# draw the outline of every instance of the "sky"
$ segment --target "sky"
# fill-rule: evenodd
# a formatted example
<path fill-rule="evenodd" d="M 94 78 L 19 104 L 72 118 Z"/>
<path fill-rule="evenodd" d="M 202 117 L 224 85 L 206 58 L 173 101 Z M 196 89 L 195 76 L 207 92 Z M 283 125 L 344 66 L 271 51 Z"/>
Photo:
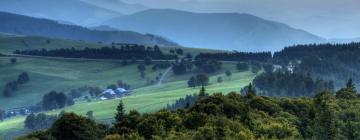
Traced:
<path fill-rule="evenodd" d="M 197 12 L 232 12 L 252 14 L 266 19 L 284 23 L 296 28 L 305 30 L 325 38 L 356 38 L 360 37 L 360 0 L 122 0 L 129 3 L 138 3 L 153 8 L 166 8 Z"/>

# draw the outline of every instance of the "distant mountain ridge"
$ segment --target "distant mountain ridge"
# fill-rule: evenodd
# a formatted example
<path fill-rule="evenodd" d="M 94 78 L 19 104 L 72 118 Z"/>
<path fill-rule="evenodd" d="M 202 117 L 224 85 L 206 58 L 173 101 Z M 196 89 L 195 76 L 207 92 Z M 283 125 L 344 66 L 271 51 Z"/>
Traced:
<path fill-rule="evenodd" d="M 104 21 L 118 16 L 123 15 L 121 13 L 108 9 L 87 3 L 80 0 L 0 0 L 0 11 L 13 13 L 35 17 L 41 18 L 45 18 L 54 20 L 67 22 L 78 25 L 87 26 L 95 26 Z"/>
<path fill-rule="evenodd" d="M 107 25 L 123 30 L 130 30 L 139 32 L 156 34 L 164 36 L 185 46 L 218 49 L 223 49 L 245 51 L 272 51 L 279 50 L 286 46 L 305 43 L 317 43 L 324 42 L 327 40 L 302 30 L 296 29 L 284 24 L 259 18 L 255 16 L 247 14 L 229 13 L 195 13 L 166 9 L 152 9 L 129 15 L 120 16 L 103 23 Z"/>
<path fill-rule="evenodd" d="M 80 0 L 86 3 L 92 4 L 103 8 L 118 12 L 124 14 L 131 14 L 142 11 L 149 9 L 149 8 L 143 5 L 139 4 L 129 4 L 124 2 L 120 0 Z"/>
<path fill-rule="evenodd" d="M 0 32 L 22 35 L 31 35 L 44 36 L 48 37 L 66 39 L 77 40 L 81 40 L 93 42 L 112 43 L 112 42 L 121 43 L 125 43 L 147 45 L 158 45 L 173 46 L 177 45 L 177 44 L 166 39 L 155 35 L 149 34 L 141 34 L 136 32 L 128 31 L 101 31 L 93 30 L 86 28 L 78 26 L 72 25 L 61 24 L 55 21 L 44 19 L 34 18 L 26 16 L 8 13 L 0 12 L 0 20 L 1 18 L 0 27 Z"/>

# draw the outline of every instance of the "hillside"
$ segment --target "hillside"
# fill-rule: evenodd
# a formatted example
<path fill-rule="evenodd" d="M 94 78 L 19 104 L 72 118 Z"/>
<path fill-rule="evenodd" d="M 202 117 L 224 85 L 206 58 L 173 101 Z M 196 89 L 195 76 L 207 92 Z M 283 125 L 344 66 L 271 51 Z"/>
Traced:
<path fill-rule="evenodd" d="M 129 4 L 124 2 L 120 0 L 80 0 L 86 3 L 92 4 L 103 8 L 118 12 L 118 13 L 127 14 L 131 14 L 142 11 L 148 9 L 146 6 L 139 4 Z"/>
<path fill-rule="evenodd" d="M 66 23 L 81 25 L 85 26 L 87 25 L 92 26 L 97 25 L 103 21 L 117 16 L 122 15 L 120 13 L 104 8 L 100 7 L 77 0 L 64 0 L 60 1 L 54 0 L 0 0 L 0 11 L 8 12 L 13 13 L 30 16 L 42 18 L 46 18 L 59 21 L 68 22 Z"/>
<path fill-rule="evenodd" d="M 74 87 L 85 85 L 91 86 L 92 85 L 103 87 L 119 79 L 134 79 L 126 81 L 130 84 L 134 86 L 133 95 L 122 99 L 126 105 L 126 110 L 136 109 L 143 113 L 154 112 L 165 107 L 169 104 L 173 103 L 178 99 L 191 94 L 198 93 L 199 88 L 187 88 L 187 79 L 195 73 L 178 76 L 169 73 L 165 78 L 164 84 L 158 85 L 144 86 L 147 80 L 142 80 L 134 69 L 137 65 L 132 65 L 124 67 L 114 62 L 107 62 L 85 61 L 65 61 L 53 60 L 31 59 L 19 58 L 20 62 L 17 66 L 7 67 L 7 71 L 12 71 L 7 77 L 11 77 L 11 75 L 16 75 L 18 71 L 25 70 L 29 71 L 34 80 L 29 83 L 25 88 L 32 92 L 17 96 L 10 101 L 7 101 L 1 97 L 0 100 L 2 102 L 16 102 L 16 106 L 23 104 L 29 104 L 22 100 L 25 98 L 34 102 L 40 100 L 38 97 L 50 89 L 54 88 L 60 91 L 65 91 Z M 236 72 L 234 64 L 225 64 L 223 69 L 230 69 L 233 73 L 232 78 L 226 78 L 223 70 L 210 76 L 210 84 L 207 88 L 208 93 L 238 91 L 252 80 L 256 75 L 249 71 L 241 72 Z M 87 111 L 92 110 L 97 121 L 109 123 L 113 120 L 115 109 L 120 100 L 117 99 L 101 101 L 95 98 L 90 103 L 83 100 L 78 101 L 73 105 L 60 110 L 56 110 L 46 113 L 53 114 L 58 114 L 61 110 L 72 111 L 85 115 Z M 24 130 L 23 125 L 24 117 L 16 117 L 0 123 L 0 136 L 18 135 Z M 156 76 L 160 71 L 154 72 L 150 70 L 146 73 L 150 76 Z M 224 77 L 223 83 L 217 83 L 217 78 L 220 76 Z M 35 84 L 42 79 L 49 81 L 41 85 Z M 59 65 L 64 68 L 55 71 L 51 68 Z M 0 58 L 0 59 L 1 64 L 9 60 Z M 40 62 L 45 65 L 37 66 Z M 23 94 L 19 90 L 18 94 Z M 0 79 L 7 79 L 3 77 Z M 7 106 L 1 106 L 3 108 Z"/>
<path fill-rule="evenodd" d="M 80 40 L 92 42 L 113 43 L 111 42 L 122 43 L 136 44 L 149 45 L 153 45 L 157 44 L 160 45 L 173 46 L 177 44 L 170 41 L 164 38 L 157 36 L 149 34 L 142 34 L 130 31 L 99 31 L 93 30 L 78 26 L 72 25 L 61 24 L 55 21 L 44 19 L 34 18 L 15 14 L 0 12 L 0 19 L 2 19 L 2 22 L 0 22 L 0 32 L 22 35 L 31 35 L 44 36 L 54 38 L 68 39 L 75 40 Z"/>
<path fill-rule="evenodd" d="M 0 52 L 5 53 L 14 53 L 12 52 L 16 50 L 35 49 L 40 49 L 44 48 L 48 49 L 67 48 L 74 48 L 78 49 L 87 47 L 90 48 L 99 48 L 103 46 L 102 44 L 92 43 L 81 41 L 77 41 L 58 39 L 51 38 L 36 36 L 31 36 L 11 35 L 1 35 L 0 33 Z"/>
<path fill-rule="evenodd" d="M 156 34 L 164 36 L 185 46 L 207 48 L 246 51 L 271 51 L 280 50 L 282 47 L 295 44 L 306 43 L 312 43 L 325 41 L 324 39 L 302 30 L 296 29 L 284 24 L 267 20 L 248 14 L 226 13 L 194 13 L 174 10 L 162 9 L 152 9 L 130 15 L 122 16 L 109 20 L 103 24 L 123 30 L 130 30 L 139 32 Z"/>

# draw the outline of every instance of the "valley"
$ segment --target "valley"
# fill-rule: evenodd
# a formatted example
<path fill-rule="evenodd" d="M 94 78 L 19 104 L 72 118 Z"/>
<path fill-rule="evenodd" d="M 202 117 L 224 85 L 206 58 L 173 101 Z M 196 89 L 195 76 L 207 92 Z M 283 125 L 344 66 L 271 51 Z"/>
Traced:
<path fill-rule="evenodd" d="M 340 2 L 307 0 L 296 2 L 287 2 L 279 0 L 270 0 L 270 4 L 257 0 L 250 1 L 242 0 L 231 1 L 149 0 L 0 0 L 0 140 L 269 140 L 360 140 L 360 49 L 359 34 L 354 21 L 360 17 L 356 8 L 360 3 L 353 1 Z"/>

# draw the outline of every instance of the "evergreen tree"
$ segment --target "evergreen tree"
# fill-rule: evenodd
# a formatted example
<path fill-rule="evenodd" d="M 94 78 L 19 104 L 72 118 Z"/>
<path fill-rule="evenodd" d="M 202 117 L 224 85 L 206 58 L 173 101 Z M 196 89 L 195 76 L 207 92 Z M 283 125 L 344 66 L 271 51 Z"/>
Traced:
<path fill-rule="evenodd" d="M 354 84 L 352 78 L 350 78 L 347 83 L 346 85 L 346 89 L 347 87 L 351 92 L 356 93 L 357 92 Z"/>
<path fill-rule="evenodd" d="M 315 97 L 314 101 L 316 110 L 315 127 L 315 132 L 316 139 L 321 140 L 334 140 L 338 139 L 337 121 L 335 111 L 335 98 L 332 93 L 328 92 L 322 92 Z"/>
<path fill-rule="evenodd" d="M 123 102 L 121 99 L 120 102 L 118 105 L 116 110 L 117 112 L 115 116 L 116 123 L 117 122 L 118 122 L 122 121 L 125 117 L 125 109 L 123 103 Z"/>
<path fill-rule="evenodd" d="M 352 79 L 349 79 L 346 85 L 346 88 L 343 88 L 336 92 L 336 96 L 337 98 L 346 99 L 356 99 L 357 97 L 357 91 L 354 84 L 353 83 Z"/>
<path fill-rule="evenodd" d="M 256 96 L 256 91 L 251 82 L 247 87 L 246 91 L 246 95 L 244 95 L 248 98 L 252 98 Z"/>
<path fill-rule="evenodd" d="M 188 87 L 196 87 L 196 78 L 195 77 L 191 77 L 188 81 L 187 85 L 188 83 Z"/>
<path fill-rule="evenodd" d="M 27 116 L 24 123 L 25 127 L 26 128 L 31 129 L 35 129 L 36 123 L 36 118 L 35 114 L 31 113 L 31 114 Z M 45 121 L 44 119 L 43 121 Z"/>
<path fill-rule="evenodd" d="M 202 86 L 199 93 L 199 97 L 202 98 L 206 96 L 206 91 L 204 86 Z"/>
<path fill-rule="evenodd" d="M 5 111 L 0 109 L 0 121 L 3 121 L 5 118 L 6 116 L 5 113 L 6 115 Z"/>
<path fill-rule="evenodd" d="M 226 71 L 225 73 L 227 77 L 231 77 L 232 74 L 231 71 L 227 70 Z"/>

